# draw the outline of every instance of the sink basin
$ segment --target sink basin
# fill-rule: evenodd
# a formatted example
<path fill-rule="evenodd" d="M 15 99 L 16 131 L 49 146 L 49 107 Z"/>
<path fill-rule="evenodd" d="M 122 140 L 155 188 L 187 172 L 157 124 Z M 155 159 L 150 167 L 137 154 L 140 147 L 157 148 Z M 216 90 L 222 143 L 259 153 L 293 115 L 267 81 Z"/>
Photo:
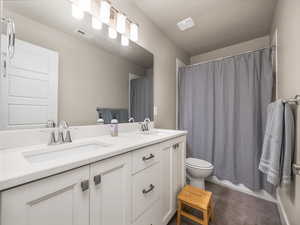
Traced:
<path fill-rule="evenodd" d="M 140 131 L 139 134 L 146 135 L 155 135 L 159 136 L 161 135 L 165 135 L 171 132 L 167 130 L 151 130 L 147 132 L 147 131 L 144 132 Z"/>
<path fill-rule="evenodd" d="M 68 158 L 73 157 L 77 157 L 81 155 L 85 154 L 88 152 L 98 151 L 104 148 L 106 148 L 110 146 L 109 144 L 96 142 L 98 143 L 82 144 L 75 145 L 71 144 L 66 144 L 54 146 L 49 146 L 45 148 L 41 148 L 39 149 L 26 152 L 23 153 L 23 156 L 31 163 L 36 163 L 55 160 L 58 159 L 62 159 L 68 157 Z"/>

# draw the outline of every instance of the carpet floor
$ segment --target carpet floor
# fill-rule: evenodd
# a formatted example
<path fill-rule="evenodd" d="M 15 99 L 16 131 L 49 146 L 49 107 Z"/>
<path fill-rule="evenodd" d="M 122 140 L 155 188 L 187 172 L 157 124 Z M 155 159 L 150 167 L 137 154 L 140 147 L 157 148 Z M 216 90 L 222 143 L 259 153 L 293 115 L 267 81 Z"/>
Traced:
<path fill-rule="evenodd" d="M 213 192 L 214 210 L 214 220 L 208 224 L 212 225 L 281 225 L 278 209 L 276 204 L 271 202 L 267 201 L 236 191 L 214 184 L 206 182 L 206 189 Z M 195 225 L 195 223 L 183 217 L 182 218 L 182 225 Z M 174 217 L 168 225 L 176 225 L 176 217 Z"/>

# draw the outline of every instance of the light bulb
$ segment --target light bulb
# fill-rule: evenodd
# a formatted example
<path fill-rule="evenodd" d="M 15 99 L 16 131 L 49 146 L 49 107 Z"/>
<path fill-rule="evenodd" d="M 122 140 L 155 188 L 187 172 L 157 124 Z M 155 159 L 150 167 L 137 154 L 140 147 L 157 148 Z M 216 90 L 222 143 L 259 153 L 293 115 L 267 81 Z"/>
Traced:
<path fill-rule="evenodd" d="M 116 39 L 117 37 L 117 32 L 114 28 L 110 27 L 109 26 L 108 34 L 111 39 Z"/>
<path fill-rule="evenodd" d="M 135 42 L 138 40 L 138 25 L 133 23 L 131 23 L 130 26 L 130 39 Z"/>
<path fill-rule="evenodd" d="M 91 0 L 79 0 L 78 3 L 79 8 L 83 11 L 88 12 L 92 11 L 91 10 Z"/>
<path fill-rule="evenodd" d="M 72 16 L 75 18 L 80 20 L 81 19 L 84 17 L 84 12 L 77 6 L 73 4 L 72 5 Z"/>
<path fill-rule="evenodd" d="M 124 14 L 120 13 L 118 13 L 117 16 L 117 23 L 116 28 L 119 33 L 123 34 L 125 33 L 126 23 L 126 16 Z"/>
<path fill-rule="evenodd" d="M 129 45 L 129 41 L 128 37 L 127 37 L 124 35 L 122 35 L 121 38 L 121 45 L 124 46 L 128 46 Z"/>
<path fill-rule="evenodd" d="M 106 1 L 101 1 L 100 10 L 100 18 L 102 22 L 108 24 L 110 20 L 110 11 L 111 5 Z"/>
<path fill-rule="evenodd" d="M 98 18 L 94 17 L 92 17 L 92 28 L 98 30 L 102 29 L 102 23 Z"/>

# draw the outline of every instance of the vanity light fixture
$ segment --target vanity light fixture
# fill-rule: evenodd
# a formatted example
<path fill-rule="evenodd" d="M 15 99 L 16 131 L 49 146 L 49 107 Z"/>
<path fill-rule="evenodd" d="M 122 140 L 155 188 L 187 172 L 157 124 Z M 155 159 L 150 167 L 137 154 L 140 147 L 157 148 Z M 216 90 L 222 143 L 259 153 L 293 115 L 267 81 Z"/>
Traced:
<path fill-rule="evenodd" d="M 105 1 L 101 1 L 100 6 L 100 18 L 103 23 L 109 24 L 110 18 L 110 14 L 111 6 L 109 2 Z"/>
<path fill-rule="evenodd" d="M 124 46 L 128 46 L 129 44 L 129 40 L 127 36 L 123 35 L 121 37 L 121 45 Z"/>
<path fill-rule="evenodd" d="M 110 27 L 109 26 L 108 33 L 109 38 L 114 39 L 118 38 L 117 37 L 117 32 L 114 28 Z"/>
<path fill-rule="evenodd" d="M 73 4 L 72 5 L 72 16 L 77 19 L 79 20 L 83 19 L 84 15 L 84 13 L 77 5 Z"/>
<path fill-rule="evenodd" d="M 117 22 L 116 29 L 119 33 L 123 34 L 125 33 L 126 25 L 126 21 L 127 17 L 123 14 L 120 12 L 118 12 L 117 15 Z"/>
<path fill-rule="evenodd" d="M 101 30 L 102 28 L 102 22 L 97 18 L 93 16 L 92 19 L 92 28 L 97 30 Z"/>
<path fill-rule="evenodd" d="M 138 41 L 138 29 L 139 29 L 137 24 L 133 23 L 131 23 L 130 26 L 130 39 L 135 42 Z"/>
<path fill-rule="evenodd" d="M 90 12 L 91 10 L 91 0 L 78 0 L 78 5 L 81 10 L 85 12 Z"/>

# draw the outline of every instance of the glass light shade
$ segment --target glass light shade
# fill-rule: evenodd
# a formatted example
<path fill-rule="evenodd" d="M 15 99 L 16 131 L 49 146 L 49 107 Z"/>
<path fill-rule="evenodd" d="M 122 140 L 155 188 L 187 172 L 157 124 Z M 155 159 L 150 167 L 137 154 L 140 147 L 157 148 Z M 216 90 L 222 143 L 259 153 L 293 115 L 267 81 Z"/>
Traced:
<path fill-rule="evenodd" d="M 84 15 L 84 12 L 77 6 L 73 4 L 72 5 L 72 16 L 75 18 L 81 20 L 79 19 L 83 19 Z"/>
<path fill-rule="evenodd" d="M 126 25 L 126 16 L 123 14 L 122 13 L 118 13 L 117 16 L 117 23 L 116 28 L 119 33 L 123 34 L 125 33 Z"/>
<path fill-rule="evenodd" d="M 131 40 L 136 42 L 137 40 L 138 42 L 138 25 L 133 23 L 131 23 L 130 26 L 130 38 Z"/>
<path fill-rule="evenodd" d="M 102 29 L 102 23 L 98 18 L 94 17 L 92 17 L 92 28 L 98 30 Z"/>
<path fill-rule="evenodd" d="M 122 35 L 121 38 L 121 45 L 124 46 L 128 46 L 129 44 L 129 40 L 126 36 Z"/>
<path fill-rule="evenodd" d="M 109 27 L 108 32 L 108 36 L 112 39 L 116 39 L 117 37 L 117 31 L 113 28 Z"/>
<path fill-rule="evenodd" d="M 90 12 L 91 10 L 91 0 L 78 0 L 78 5 L 81 10 L 86 12 Z"/>
<path fill-rule="evenodd" d="M 110 20 L 110 13 L 111 5 L 106 1 L 101 1 L 100 8 L 100 18 L 102 22 L 108 24 Z"/>

